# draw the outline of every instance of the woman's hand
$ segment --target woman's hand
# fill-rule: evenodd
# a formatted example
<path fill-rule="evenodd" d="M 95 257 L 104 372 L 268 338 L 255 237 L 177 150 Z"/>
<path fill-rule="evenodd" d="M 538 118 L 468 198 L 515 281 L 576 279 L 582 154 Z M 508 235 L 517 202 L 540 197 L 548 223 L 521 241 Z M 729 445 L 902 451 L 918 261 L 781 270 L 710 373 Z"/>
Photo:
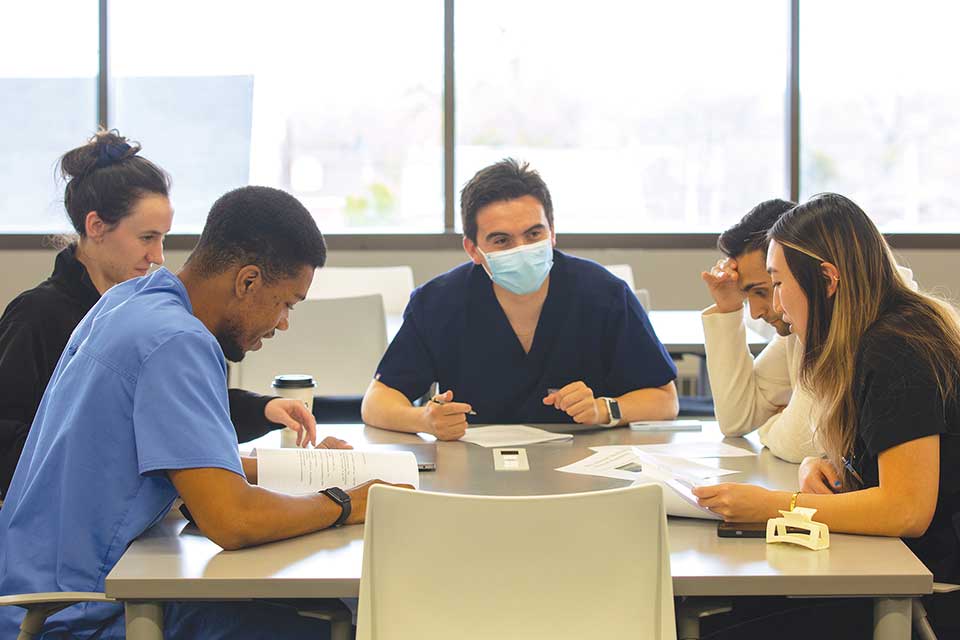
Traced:
<path fill-rule="evenodd" d="M 760 522 L 779 516 L 778 509 L 789 509 L 789 494 L 785 492 L 777 492 L 755 485 L 736 483 L 723 483 L 715 485 L 698 486 L 691 490 L 698 499 L 698 504 L 721 516 L 725 521 L 736 522 Z"/>
<path fill-rule="evenodd" d="M 800 490 L 805 493 L 828 494 L 836 493 L 842 491 L 842 484 L 837 470 L 829 460 L 819 457 L 807 457 L 801 463 L 799 473 Z"/>

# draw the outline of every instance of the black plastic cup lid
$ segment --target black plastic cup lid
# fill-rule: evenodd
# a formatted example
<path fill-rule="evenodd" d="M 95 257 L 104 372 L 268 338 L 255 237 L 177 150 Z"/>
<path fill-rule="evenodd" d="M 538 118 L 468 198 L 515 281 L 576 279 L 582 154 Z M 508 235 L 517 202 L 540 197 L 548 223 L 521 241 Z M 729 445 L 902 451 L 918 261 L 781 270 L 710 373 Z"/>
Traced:
<path fill-rule="evenodd" d="M 272 386 L 276 388 L 294 389 L 299 388 L 314 388 L 316 384 L 312 376 L 307 374 L 286 374 L 276 376 L 273 381 Z"/>

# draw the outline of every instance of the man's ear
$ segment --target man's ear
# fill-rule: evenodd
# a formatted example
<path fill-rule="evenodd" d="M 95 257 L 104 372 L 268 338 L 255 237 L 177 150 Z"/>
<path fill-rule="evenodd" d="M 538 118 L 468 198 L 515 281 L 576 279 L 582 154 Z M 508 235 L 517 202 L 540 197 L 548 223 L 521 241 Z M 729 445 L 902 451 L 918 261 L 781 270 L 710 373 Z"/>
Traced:
<path fill-rule="evenodd" d="M 464 249 L 474 264 L 480 265 L 484 264 L 483 258 L 476 244 L 467 237 L 465 235 L 462 242 Z"/>
<path fill-rule="evenodd" d="M 832 297 L 836 292 L 839 282 L 839 271 L 834 264 L 828 262 L 824 262 L 820 264 L 823 277 L 826 279 L 827 296 Z"/>
<path fill-rule="evenodd" d="M 240 268 L 235 276 L 234 283 L 234 294 L 238 299 L 243 299 L 256 293 L 263 285 L 263 277 L 261 269 L 255 265 L 247 265 Z"/>

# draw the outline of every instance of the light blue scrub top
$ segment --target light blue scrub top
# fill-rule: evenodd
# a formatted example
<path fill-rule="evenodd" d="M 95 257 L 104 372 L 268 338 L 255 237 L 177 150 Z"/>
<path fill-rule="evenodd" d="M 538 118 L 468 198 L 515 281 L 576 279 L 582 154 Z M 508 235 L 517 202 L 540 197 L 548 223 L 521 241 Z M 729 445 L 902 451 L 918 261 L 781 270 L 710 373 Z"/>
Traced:
<path fill-rule="evenodd" d="M 132 540 L 167 513 L 178 493 L 165 472 L 170 469 L 217 467 L 243 475 L 235 431 L 230 421 L 224 356 L 213 334 L 195 317 L 183 283 L 167 269 L 110 288 L 76 328 L 49 382 L 0 515 L 0 594 L 58 591 L 103 591 L 105 578 Z M 118 617 L 103 637 L 116 637 L 124 629 L 121 604 L 92 604 L 73 606 L 49 619 L 58 623 L 43 638 L 88 637 L 89 631 L 112 617 Z M 16 607 L 0 607 L 0 637 L 14 637 L 24 611 Z"/>

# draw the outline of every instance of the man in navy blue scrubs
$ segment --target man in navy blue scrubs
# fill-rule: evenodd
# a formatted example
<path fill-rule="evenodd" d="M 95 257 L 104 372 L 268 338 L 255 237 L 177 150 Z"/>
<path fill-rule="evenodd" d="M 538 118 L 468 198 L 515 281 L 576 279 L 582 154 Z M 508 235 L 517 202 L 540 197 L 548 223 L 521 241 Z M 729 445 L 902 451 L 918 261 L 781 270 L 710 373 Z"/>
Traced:
<path fill-rule="evenodd" d="M 405 311 L 403 325 L 384 356 L 363 401 L 363 419 L 368 424 L 400 431 L 431 433 L 444 440 L 458 439 L 470 423 L 575 423 L 613 426 L 631 421 L 671 419 L 677 415 L 676 368 L 654 331 L 634 292 L 599 264 L 556 251 L 551 195 L 538 173 L 512 159 L 507 159 L 479 171 L 461 191 L 463 246 L 471 261 L 437 277 L 415 290 Z M 436 381 L 443 393 L 420 408 L 412 405 Z"/>

